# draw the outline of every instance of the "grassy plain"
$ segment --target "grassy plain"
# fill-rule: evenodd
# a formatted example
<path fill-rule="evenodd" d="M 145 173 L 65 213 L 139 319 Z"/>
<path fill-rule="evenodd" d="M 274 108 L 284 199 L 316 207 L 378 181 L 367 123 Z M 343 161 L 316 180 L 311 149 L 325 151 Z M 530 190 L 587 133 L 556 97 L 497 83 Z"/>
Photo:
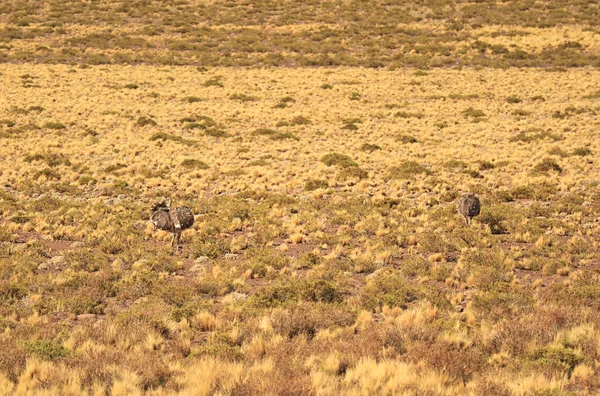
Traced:
<path fill-rule="evenodd" d="M 207 392 L 268 392 L 363 393 L 395 391 L 468 392 L 526 392 L 534 389 L 577 390 L 596 387 L 600 359 L 598 179 L 598 71 L 577 69 L 561 72 L 538 70 L 381 70 L 346 68 L 324 69 L 213 69 L 199 72 L 196 67 L 102 66 L 81 69 L 58 65 L 2 65 L 2 174 L 2 353 L 3 383 L 17 382 L 17 389 L 99 389 L 110 384 L 116 393 L 125 388 L 170 392 L 206 386 Z M 153 231 L 147 219 L 150 203 L 169 194 L 199 214 L 195 228 L 184 233 L 182 252 L 172 255 L 167 234 Z M 455 212 L 455 197 L 468 190 L 482 195 L 483 212 L 469 229 Z"/>
<path fill-rule="evenodd" d="M 485 395 L 594 393 L 600 388 L 600 170 L 598 166 L 600 95 L 598 4 L 592 1 L 545 2 L 523 1 L 456 3 L 428 0 L 417 6 L 392 2 L 360 2 L 166 2 L 48 1 L 43 8 L 21 0 L 0 5 L 0 394 L 317 394 L 462 394 Z M 168 196 L 197 213 L 196 224 L 182 235 L 183 248 L 174 254 L 167 233 L 153 230 L 148 220 L 151 203 Z M 467 228 L 455 209 L 456 198 L 463 192 L 479 193 L 483 204 L 482 214 Z"/>

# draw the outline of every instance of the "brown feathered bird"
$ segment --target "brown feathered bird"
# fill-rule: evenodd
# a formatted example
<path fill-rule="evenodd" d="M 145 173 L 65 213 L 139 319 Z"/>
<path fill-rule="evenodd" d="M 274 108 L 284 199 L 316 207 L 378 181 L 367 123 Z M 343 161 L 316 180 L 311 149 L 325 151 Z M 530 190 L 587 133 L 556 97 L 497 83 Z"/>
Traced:
<path fill-rule="evenodd" d="M 467 225 L 469 225 L 472 218 L 480 214 L 481 206 L 480 199 L 474 194 L 470 193 L 462 196 L 458 199 L 457 204 L 457 209 L 459 213 L 464 217 Z"/>
<path fill-rule="evenodd" d="M 176 239 L 177 247 L 179 244 L 182 231 L 191 227 L 194 223 L 194 216 L 191 210 L 185 206 L 180 206 L 171 211 L 171 206 L 172 200 L 169 198 L 161 202 L 155 204 L 152 209 L 151 221 L 155 228 L 161 230 L 170 232 L 174 235 L 170 244 L 173 245 Z"/>

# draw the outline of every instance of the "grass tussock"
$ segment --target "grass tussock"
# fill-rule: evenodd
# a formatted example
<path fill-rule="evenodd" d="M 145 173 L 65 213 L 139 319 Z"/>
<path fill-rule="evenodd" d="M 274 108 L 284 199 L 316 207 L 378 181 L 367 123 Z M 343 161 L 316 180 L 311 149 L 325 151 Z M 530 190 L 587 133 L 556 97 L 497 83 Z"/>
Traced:
<path fill-rule="evenodd" d="M 321 162 L 328 166 L 338 166 L 341 168 L 345 168 L 356 167 L 359 165 L 347 155 L 338 153 L 331 153 L 325 155 L 321 158 Z"/>
<path fill-rule="evenodd" d="M 397 166 L 391 167 L 388 172 L 387 179 L 408 179 L 421 174 L 426 175 L 430 175 L 432 172 L 423 165 L 417 162 L 413 161 L 407 161 Z"/>

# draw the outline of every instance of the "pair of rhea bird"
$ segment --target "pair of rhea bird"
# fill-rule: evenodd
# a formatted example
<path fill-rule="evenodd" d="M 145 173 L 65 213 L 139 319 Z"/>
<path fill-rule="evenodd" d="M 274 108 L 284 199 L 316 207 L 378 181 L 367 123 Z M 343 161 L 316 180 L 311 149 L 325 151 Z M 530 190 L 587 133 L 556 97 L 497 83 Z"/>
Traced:
<path fill-rule="evenodd" d="M 184 230 L 190 228 L 194 223 L 194 216 L 191 210 L 185 206 L 181 206 L 171 210 L 172 201 L 170 197 L 165 200 L 155 204 L 152 208 L 151 221 L 155 228 L 161 230 L 173 233 L 171 244 L 173 246 L 176 240 L 176 246 L 179 246 L 181 234 Z M 464 217 L 467 225 L 469 225 L 472 218 L 480 214 L 481 206 L 480 199 L 474 194 L 470 193 L 461 196 L 457 201 L 457 212 Z"/>

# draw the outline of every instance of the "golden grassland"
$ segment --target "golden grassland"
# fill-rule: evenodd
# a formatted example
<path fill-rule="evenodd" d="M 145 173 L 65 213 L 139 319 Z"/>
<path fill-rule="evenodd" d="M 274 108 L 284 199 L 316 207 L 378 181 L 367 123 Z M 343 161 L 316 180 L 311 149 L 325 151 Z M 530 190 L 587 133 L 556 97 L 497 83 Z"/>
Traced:
<path fill-rule="evenodd" d="M 30 0 L 13 0 L 0 3 L 0 61 L 97 65 L 104 64 L 141 64 L 216 66 L 303 66 L 430 67 L 462 65 L 500 68 L 530 66 L 560 68 L 567 67 L 600 66 L 599 40 L 600 8 L 595 0 L 534 1 L 514 0 L 501 1 L 483 0 L 474 2 L 439 0 L 404 2 L 390 0 L 370 2 L 359 0 L 339 1 L 215 1 L 193 0 L 164 1 L 96 0 L 92 2 L 79 0 L 48 0 L 42 5 Z"/>
<path fill-rule="evenodd" d="M 0 325 L 0 393 L 7 394 L 270 394 L 558 394 L 596 391 L 600 385 L 600 178 L 597 158 L 600 103 L 600 72 L 591 68 L 550 71 L 542 69 L 396 69 L 335 68 L 255 69 L 154 66 L 1 65 L 0 70 Z M 197 213 L 195 226 L 183 234 L 181 251 L 173 253 L 166 233 L 153 230 L 148 220 L 150 203 L 168 195 Z M 455 211 L 455 198 L 468 190 L 482 196 L 483 212 L 469 228 Z"/>

